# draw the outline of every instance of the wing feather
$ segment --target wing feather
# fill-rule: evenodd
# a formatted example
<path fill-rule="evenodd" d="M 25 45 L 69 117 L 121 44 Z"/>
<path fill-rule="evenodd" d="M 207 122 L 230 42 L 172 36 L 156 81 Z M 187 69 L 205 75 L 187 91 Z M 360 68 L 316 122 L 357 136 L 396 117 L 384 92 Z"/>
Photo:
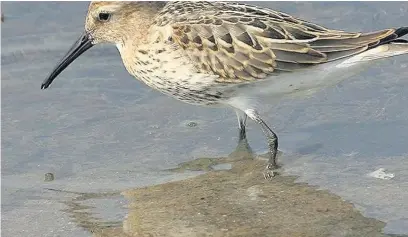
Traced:
<path fill-rule="evenodd" d="M 158 21 L 158 25 L 170 25 L 172 30 L 172 38 L 174 42 L 184 49 L 191 58 L 200 72 L 216 74 L 220 76 L 220 81 L 238 83 L 242 81 L 251 81 L 265 78 L 269 75 L 280 72 L 289 72 L 304 69 L 315 65 L 348 57 L 362 52 L 386 39 L 396 37 L 395 29 L 389 29 L 365 34 L 331 30 L 316 24 L 297 19 L 287 14 L 263 8 L 237 3 L 207 2 L 170 2 L 163 11 Z"/>

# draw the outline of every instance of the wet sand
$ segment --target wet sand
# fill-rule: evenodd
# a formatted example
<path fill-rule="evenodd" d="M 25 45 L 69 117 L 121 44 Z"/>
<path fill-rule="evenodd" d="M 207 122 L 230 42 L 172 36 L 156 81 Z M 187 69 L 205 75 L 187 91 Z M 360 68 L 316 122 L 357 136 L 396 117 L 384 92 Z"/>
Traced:
<path fill-rule="evenodd" d="M 78 224 L 89 231 L 95 236 L 128 236 L 141 237 L 164 236 L 168 237 L 219 236 L 289 236 L 293 237 L 302 236 L 320 237 L 327 236 L 389 236 L 381 233 L 385 223 L 374 219 L 364 217 L 349 203 L 344 201 L 339 197 L 326 191 L 318 190 L 314 187 L 294 182 L 297 177 L 281 176 L 275 177 L 271 180 L 264 180 L 262 176 L 265 161 L 257 159 L 244 159 L 236 160 L 228 158 L 212 159 L 208 158 L 196 160 L 182 165 L 172 171 L 181 172 L 187 169 L 192 170 L 210 170 L 209 172 L 190 179 L 153 186 L 125 191 L 121 193 L 129 200 L 129 212 L 123 223 L 107 223 L 100 220 L 93 220 L 92 215 L 83 210 L 88 208 L 74 203 L 68 204 L 75 215 L 72 215 Z M 228 170 L 212 170 L 209 166 L 226 162 L 232 164 L 232 168 Z M 81 201 L 93 196 L 82 196 Z"/>

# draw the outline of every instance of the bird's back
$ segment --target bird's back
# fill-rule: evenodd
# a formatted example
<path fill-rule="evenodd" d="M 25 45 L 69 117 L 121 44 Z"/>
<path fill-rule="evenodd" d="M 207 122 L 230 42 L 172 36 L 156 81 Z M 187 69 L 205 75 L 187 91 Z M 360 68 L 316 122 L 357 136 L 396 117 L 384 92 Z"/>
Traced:
<path fill-rule="evenodd" d="M 287 72 L 293 72 L 321 64 L 351 57 L 384 44 L 397 43 L 404 44 L 408 41 L 397 39 L 408 33 L 408 28 L 388 29 L 367 33 L 355 33 L 328 29 L 313 23 L 298 19 L 287 14 L 269 9 L 237 3 L 223 2 L 198 2 L 169 2 L 160 13 L 155 23 L 159 28 L 166 29 L 166 34 L 192 59 L 199 73 L 207 73 L 219 75 L 218 83 L 241 83 L 268 78 L 272 74 Z"/>

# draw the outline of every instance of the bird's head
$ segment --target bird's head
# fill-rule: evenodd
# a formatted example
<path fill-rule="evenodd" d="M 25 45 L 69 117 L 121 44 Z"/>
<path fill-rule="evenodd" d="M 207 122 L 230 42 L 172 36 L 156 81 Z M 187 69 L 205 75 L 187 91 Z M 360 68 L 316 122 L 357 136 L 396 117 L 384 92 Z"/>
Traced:
<path fill-rule="evenodd" d="M 93 46 L 100 43 L 111 43 L 116 45 L 120 45 L 130 40 L 134 44 L 143 44 L 147 39 L 147 31 L 154 20 L 154 16 L 164 7 L 165 2 L 153 2 L 140 1 L 136 2 L 94 2 L 90 3 L 85 23 L 85 30 L 79 38 L 42 84 L 41 88 L 44 89 L 48 88 L 54 79 L 70 64 L 78 57 Z"/>

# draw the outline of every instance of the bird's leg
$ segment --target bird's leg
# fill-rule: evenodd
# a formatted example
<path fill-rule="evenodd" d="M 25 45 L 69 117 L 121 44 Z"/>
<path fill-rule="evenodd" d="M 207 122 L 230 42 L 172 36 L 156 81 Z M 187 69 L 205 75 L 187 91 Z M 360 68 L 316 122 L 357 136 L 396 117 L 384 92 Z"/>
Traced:
<path fill-rule="evenodd" d="M 239 145 L 242 141 L 246 140 L 246 127 L 247 115 L 242 113 L 238 111 L 236 111 L 237 116 L 238 120 L 239 138 L 238 143 Z"/>
<path fill-rule="evenodd" d="M 264 174 L 265 179 L 268 179 L 278 174 L 273 170 L 278 168 L 276 161 L 276 157 L 278 152 L 278 138 L 277 136 L 262 119 L 256 110 L 252 109 L 246 109 L 245 112 L 249 118 L 256 122 L 256 123 L 260 124 L 261 127 L 263 132 L 267 138 L 267 140 L 269 148 L 270 155 L 268 161 Z"/>
<path fill-rule="evenodd" d="M 236 159 L 249 158 L 247 157 L 253 158 L 253 154 L 252 150 L 249 145 L 246 136 L 246 127 L 247 115 L 241 111 L 237 110 L 236 109 L 236 113 L 238 121 L 238 125 L 239 137 L 238 144 L 234 152 L 233 152 L 229 155 L 235 159 Z"/>

